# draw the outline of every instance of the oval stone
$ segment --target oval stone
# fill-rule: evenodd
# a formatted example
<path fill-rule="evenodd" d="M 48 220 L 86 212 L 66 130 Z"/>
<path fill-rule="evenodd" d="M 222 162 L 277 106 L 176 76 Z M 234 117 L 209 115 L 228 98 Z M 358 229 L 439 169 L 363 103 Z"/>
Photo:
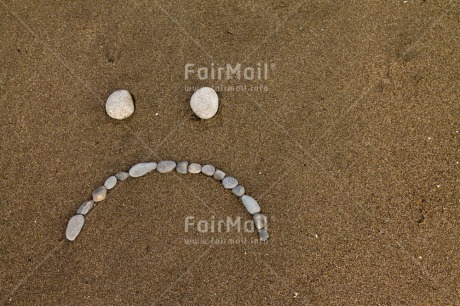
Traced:
<path fill-rule="evenodd" d="M 244 207 L 245 205 L 246 210 L 251 214 L 255 214 L 260 212 L 260 207 L 258 203 L 255 199 L 250 196 L 246 195 L 244 195 L 241 197 Z"/>
<path fill-rule="evenodd" d="M 222 181 L 222 185 L 227 189 L 232 189 L 238 185 L 238 181 L 233 177 L 229 176 L 226 176 Z"/>
<path fill-rule="evenodd" d="M 123 181 L 127 179 L 129 177 L 129 173 L 125 172 L 119 172 L 115 175 L 116 177 L 119 181 Z"/>
<path fill-rule="evenodd" d="M 70 241 L 74 241 L 79 234 L 84 224 L 84 216 L 79 214 L 77 214 L 72 217 L 69 221 L 66 230 L 66 238 Z"/>
<path fill-rule="evenodd" d="M 202 169 L 202 166 L 199 164 L 195 163 L 191 163 L 188 167 L 188 172 L 191 173 L 200 173 Z"/>
<path fill-rule="evenodd" d="M 244 195 L 245 192 L 245 188 L 243 186 L 239 185 L 235 187 L 232 190 L 232 191 L 236 196 L 240 196 Z"/>
<path fill-rule="evenodd" d="M 149 162 L 145 163 L 140 163 L 132 166 L 129 171 L 129 175 L 133 177 L 139 177 L 144 175 L 156 169 L 157 167 L 157 163 L 153 162 Z"/>
<path fill-rule="evenodd" d="M 265 241 L 269 239 L 269 234 L 267 230 L 265 229 L 261 229 L 263 230 L 259 230 L 259 237 L 260 241 Z"/>
<path fill-rule="evenodd" d="M 188 173 L 188 164 L 190 164 L 186 161 L 181 161 L 183 162 L 179 162 L 176 167 L 176 171 L 179 173 L 184 174 Z"/>
<path fill-rule="evenodd" d="M 199 118 L 204 119 L 208 119 L 213 117 L 217 113 L 219 104 L 217 92 L 212 88 L 208 87 L 204 87 L 197 90 L 192 96 L 190 100 L 190 105 L 192 110 Z"/>
<path fill-rule="evenodd" d="M 117 183 L 117 178 L 114 176 L 110 176 L 112 177 L 107 178 L 105 182 L 104 181 L 104 186 L 106 189 L 110 189 L 114 188 Z"/>
<path fill-rule="evenodd" d="M 256 227 L 259 230 L 263 229 L 267 227 L 267 218 L 265 215 L 258 213 L 253 216 L 253 220 Z"/>
<path fill-rule="evenodd" d="M 202 168 L 201 172 L 206 175 L 209 176 L 213 176 L 216 170 L 214 166 L 212 165 L 204 165 Z"/>
<path fill-rule="evenodd" d="M 220 170 L 216 170 L 213 176 L 213 178 L 220 181 L 224 179 L 225 175 L 226 175 L 225 172 L 224 172 Z"/>
<path fill-rule="evenodd" d="M 77 214 L 85 215 L 92 209 L 94 205 L 94 201 L 92 200 L 88 201 L 85 201 L 78 209 L 76 213 Z"/>
<path fill-rule="evenodd" d="M 103 186 L 101 186 L 97 188 L 97 189 L 93 191 L 92 195 L 94 203 L 95 202 L 100 202 L 104 200 L 107 196 L 107 189 Z"/>
<path fill-rule="evenodd" d="M 124 119 L 132 115 L 134 111 L 134 103 L 131 94 L 126 90 L 117 90 L 111 94 L 108 98 L 106 102 L 105 109 L 106 107 L 106 113 L 112 118 L 120 120 Z"/>
<path fill-rule="evenodd" d="M 166 161 L 160 161 L 157 166 L 157 171 L 161 173 L 166 173 L 171 171 L 175 169 L 176 167 L 176 163 L 173 161 L 168 160 Z"/>

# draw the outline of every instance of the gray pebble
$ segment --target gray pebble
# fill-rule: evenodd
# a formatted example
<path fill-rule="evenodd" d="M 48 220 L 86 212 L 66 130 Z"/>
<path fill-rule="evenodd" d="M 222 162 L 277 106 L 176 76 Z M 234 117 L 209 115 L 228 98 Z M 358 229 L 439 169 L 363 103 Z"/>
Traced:
<path fill-rule="evenodd" d="M 256 227 L 259 230 L 265 229 L 267 226 L 267 218 L 265 215 L 258 213 L 253 216 L 253 220 Z"/>
<path fill-rule="evenodd" d="M 265 229 L 261 229 L 263 230 L 259 230 L 259 237 L 260 241 L 265 241 L 269 239 L 269 234 L 267 230 Z"/>
<path fill-rule="evenodd" d="M 84 216 L 79 214 L 77 214 L 72 217 L 69 221 L 66 230 L 66 238 L 70 241 L 74 241 L 79 234 L 84 224 Z"/>
<path fill-rule="evenodd" d="M 104 200 L 106 198 L 107 194 L 107 189 L 103 186 L 101 186 L 94 190 L 92 194 L 93 200 L 95 202 L 100 202 Z"/>
<path fill-rule="evenodd" d="M 220 170 L 216 170 L 213 176 L 213 178 L 220 181 L 224 179 L 225 175 L 226 175 L 225 172 L 224 172 Z"/>
<path fill-rule="evenodd" d="M 92 200 L 88 201 L 85 201 L 79 208 L 76 213 L 77 214 L 85 215 L 92 209 L 94 205 L 94 201 Z"/>
<path fill-rule="evenodd" d="M 117 183 L 117 178 L 115 176 L 111 176 L 105 181 L 104 186 L 106 189 L 110 189 L 114 188 Z"/>
<path fill-rule="evenodd" d="M 244 195 L 241 197 L 244 207 L 245 205 L 246 210 L 251 214 L 255 214 L 260 212 L 260 207 L 258 203 L 255 199 L 250 196 L 246 195 Z"/>
<path fill-rule="evenodd" d="M 231 189 L 237 186 L 238 185 L 238 181 L 233 177 L 229 176 L 226 176 L 222 181 L 222 185 L 227 189 Z"/>
<path fill-rule="evenodd" d="M 202 166 L 199 164 L 195 163 L 191 163 L 188 167 L 188 172 L 191 173 L 200 173 L 202 169 Z"/>
<path fill-rule="evenodd" d="M 176 167 L 176 163 L 173 161 L 168 160 L 166 161 L 160 161 L 157 166 L 157 171 L 161 173 L 166 173 L 171 171 L 175 169 Z"/>
<path fill-rule="evenodd" d="M 188 173 L 188 164 L 190 164 L 186 161 L 181 161 L 183 162 L 179 162 L 176 167 L 176 171 L 179 173 L 184 174 Z"/>
<path fill-rule="evenodd" d="M 201 170 L 202 173 L 208 176 L 213 176 L 216 170 L 214 166 L 212 165 L 204 165 Z"/>
<path fill-rule="evenodd" d="M 235 187 L 232 190 L 232 191 L 236 196 L 240 196 L 244 195 L 245 192 L 245 188 L 243 186 L 239 185 Z"/>
<path fill-rule="evenodd" d="M 129 171 L 129 175 L 133 177 L 139 177 L 144 175 L 156 169 L 157 167 L 157 163 L 153 162 L 149 162 L 145 163 L 140 163 L 132 166 Z"/>
<path fill-rule="evenodd" d="M 125 172 L 119 172 L 115 175 L 116 177 L 119 181 L 123 181 L 127 179 L 130 176 L 129 173 Z"/>

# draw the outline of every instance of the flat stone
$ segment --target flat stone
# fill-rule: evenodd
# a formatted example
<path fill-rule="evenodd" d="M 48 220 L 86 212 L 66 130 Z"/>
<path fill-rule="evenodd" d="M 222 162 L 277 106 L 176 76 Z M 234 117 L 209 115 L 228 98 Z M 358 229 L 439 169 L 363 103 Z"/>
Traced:
<path fill-rule="evenodd" d="M 224 172 L 220 170 L 216 170 L 213 176 L 213 178 L 220 181 L 224 179 L 225 175 L 226 175 L 225 172 Z"/>
<path fill-rule="evenodd" d="M 125 172 L 119 172 L 115 175 L 116 177 L 119 181 L 123 181 L 130 177 L 129 173 Z"/>
<path fill-rule="evenodd" d="M 129 175 L 133 177 L 139 177 L 144 175 L 156 169 L 157 167 L 157 163 L 153 162 L 147 162 L 145 163 L 139 163 L 135 165 L 132 166 L 129 171 Z"/>
<path fill-rule="evenodd" d="M 238 181 L 233 177 L 230 176 L 226 176 L 222 181 L 222 185 L 223 185 L 225 189 L 232 189 L 238 185 Z"/>
<path fill-rule="evenodd" d="M 245 192 L 245 188 L 243 186 L 239 185 L 235 187 L 232 190 L 232 191 L 236 196 L 240 196 L 244 195 Z"/>
<path fill-rule="evenodd" d="M 241 197 L 244 207 L 245 205 L 246 210 L 251 214 L 255 214 L 260 212 L 260 207 L 258 203 L 255 199 L 250 196 L 246 195 L 244 195 Z"/>
<path fill-rule="evenodd" d="M 92 195 L 94 203 L 95 202 L 100 202 L 104 200 L 107 196 L 107 189 L 103 186 L 101 186 L 97 188 L 97 189 L 93 191 Z"/>
<path fill-rule="evenodd" d="M 66 230 L 66 238 L 70 241 L 74 241 L 79 234 L 84 224 L 85 219 L 83 215 L 77 214 L 72 217 L 69 221 Z"/>
<path fill-rule="evenodd" d="M 178 163 L 177 162 L 176 171 L 179 173 L 184 174 L 188 173 L 188 168 L 189 162 L 185 161 L 183 161 Z"/>
<path fill-rule="evenodd" d="M 202 166 L 200 164 L 194 163 L 190 163 L 192 164 L 189 164 L 188 168 L 188 172 L 191 173 L 200 173 L 202 169 Z"/>
<path fill-rule="evenodd" d="M 265 229 L 266 229 L 267 225 L 267 218 L 265 215 L 258 213 L 253 216 L 253 220 L 255 225 L 258 230 Z"/>
<path fill-rule="evenodd" d="M 259 230 L 259 237 L 260 241 L 265 241 L 269 239 L 269 234 L 267 230 L 265 229 L 261 229 L 263 230 Z"/>
<path fill-rule="evenodd" d="M 213 176 L 216 170 L 214 166 L 212 165 L 204 165 L 201 170 L 202 173 L 208 176 Z"/>
<path fill-rule="evenodd" d="M 114 176 L 110 176 L 109 179 L 108 177 L 104 183 L 104 187 L 107 189 L 111 189 L 114 188 L 117 183 L 117 178 Z"/>
<path fill-rule="evenodd" d="M 176 163 L 173 161 L 168 160 L 166 161 L 160 161 L 157 166 L 157 171 L 161 173 L 166 173 L 171 171 L 175 169 L 176 167 Z"/>
<path fill-rule="evenodd" d="M 131 94 L 126 90 L 117 90 L 110 95 L 107 100 L 105 106 L 107 114 L 112 118 L 120 120 L 127 118 L 133 114 L 134 110 L 134 103 Z"/>
<path fill-rule="evenodd" d="M 94 201 L 92 200 L 88 201 L 86 201 L 82 203 L 82 204 L 78 209 L 76 212 L 76 214 L 86 215 L 93 207 L 94 205 Z"/>
<path fill-rule="evenodd" d="M 216 114 L 218 110 L 219 102 L 218 96 L 216 92 L 213 88 L 207 87 L 202 87 L 195 92 L 192 96 L 190 100 L 190 105 L 192 110 L 199 118 L 203 119 L 207 119 L 211 118 Z"/>

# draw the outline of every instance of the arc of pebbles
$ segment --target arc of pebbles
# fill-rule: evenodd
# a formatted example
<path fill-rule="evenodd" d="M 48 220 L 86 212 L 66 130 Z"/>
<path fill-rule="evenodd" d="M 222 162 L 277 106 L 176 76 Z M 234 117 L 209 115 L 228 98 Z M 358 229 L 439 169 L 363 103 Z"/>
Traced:
<path fill-rule="evenodd" d="M 212 165 L 206 165 L 202 166 L 196 163 L 191 163 L 184 161 L 178 163 L 168 160 L 158 162 L 149 162 L 139 163 L 132 166 L 128 172 L 119 172 L 113 176 L 108 177 L 103 185 L 94 190 L 92 194 L 92 200 L 86 201 L 78 208 L 75 215 L 69 220 L 66 231 L 66 238 L 70 241 L 74 241 L 80 233 L 85 221 L 85 215 L 94 207 L 96 203 L 103 201 L 107 196 L 108 190 L 114 188 L 118 182 L 124 181 L 130 177 L 141 177 L 155 170 L 161 173 L 167 173 L 175 170 L 179 173 L 183 174 L 190 173 L 196 174 L 201 173 L 216 180 L 221 182 L 224 188 L 232 191 L 235 196 L 241 198 L 243 204 L 246 209 L 253 217 L 254 224 L 258 231 L 260 240 L 265 241 L 269 238 L 269 234 L 267 230 L 267 217 L 260 213 L 260 207 L 257 201 L 252 197 L 245 194 L 245 189 L 234 177 L 228 176 L 221 170 L 217 169 Z"/>

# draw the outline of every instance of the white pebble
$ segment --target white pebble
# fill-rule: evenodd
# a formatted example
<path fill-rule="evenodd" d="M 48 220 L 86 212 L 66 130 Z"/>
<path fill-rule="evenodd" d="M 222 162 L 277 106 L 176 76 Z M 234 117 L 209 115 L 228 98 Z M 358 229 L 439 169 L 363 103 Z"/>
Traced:
<path fill-rule="evenodd" d="M 191 173 L 200 173 L 202 169 L 202 166 L 199 164 L 195 163 L 191 163 L 188 167 L 188 172 Z"/>
<path fill-rule="evenodd" d="M 186 161 L 182 161 L 177 164 L 176 169 L 177 172 L 182 174 L 186 174 L 188 170 L 187 171 L 188 167 L 188 164 L 190 164 Z"/>
<path fill-rule="evenodd" d="M 255 214 L 260 212 L 260 207 L 258 203 L 255 199 L 250 196 L 246 195 L 244 195 L 241 197 L 244 207 L 245 205 L 246 210 L 251 214 Z"/>
<path fill-rule="evenodd" d="M 224 178 L 223 177 L 222 184 L 226 189 L 232 189 L 238 185 L 238 181 L 234 178 L 230 176 L 228 176 Z"/>
<path fill-rule="evenodd" d="M 77 214 L 72 217 L 69 221 L 66 230 L 66 238 L 70 241 L 74 241 L 79 234 L 84 224 L 84 216 L 80 214 Z"/>
<path fill-rule="evenodd" d="M 245 192 L 245 188 L 243 186 L 239 185 L 235 187 L 232 190 L 232 191 L 236 196 L 240 196 L 244 195 Z"/>
<path fill-rule="evenodd" d="M 103 186 L 101 186 L 94 190 L 92 194 L 93 200 L 95 202 L 100 202 L 104 200 L 106 198 L 107 194 L 107 189 Z"/>
<path fill-rule="evenodd" d="M 132 115 L 134 111 L 134 103 L 131 94 L 126 90 L 117 90 L 110 95 L 107 100 L 105 105 L 107 114 L 112 118 L 120 120 L 124 119 Z"/>
<path fill-rule="evenodd" d="M 107 189 L 111 189 L 114 188 L 117 183 L 117 178 L 114 176 L 110 176 L 109 179 L 108 177 L 104 183 L 104 187 Z"/>
<path fill-rule="evenodd" d="M 213 178 L 220 181 L 224 179 L 225 175 L 226 175 L 225 172 L 224 172 L 220 170 L 216 170 L 213 176 Z"/>
<path fill-rule="evenodd" d="M 88 201 L 86 201 L 82 203 L 82 204 L 77 211 L 76 214 L 86 215 L 93 207 L 94 205 L 94 201 L 92 200 Z"/>
<path fill-rule="evenodd" d="M 209 87 L 204 87 L 197 90 L 192 96 L 190 100 L 190 105 L 193 111 L 199 118 L 204 119 L 208 119 L 213 117 L 217 113 L 219 104 L 218 96 L 215 90 Z"/>
<path fill-rule="evenodd" d="M 253 220 L 256 227 L 259 230 L 263 229 L 267 227 L 267 218 L 265 215 L 258 213 L 253 216 Z"/>
<path fill-rule="evenodd" d="M 145 163 L 140 163 L 132 166 L 129 171 L 129 175 L 133 177 L 139 177 L 144 175 L 156 169 L 157 165 L 157 163 L 153 162 L 149 162 Z"/>
<path fill-rule="evenodd" d="M 201 172 L 206 175 L 209 176 L 213 176 L 216 170 L 214 166 L 212 165 L 204 165 L 202 168 Z"/>
<path fill-rule="evenodd" d="M 157 166 L 157 171 L 161 173 L 166 173 L 171 171 L 175 169 L 176 167 L 176 163 L 173 161 L 168 160 L 166 161 L 160 161 Z"/>
<path fill-rule="evenodd" d="M 265 229 L 261 229 L 263 230 L 259 230 L 259 237 L 260 241 L 265 241 L 269 239 L 269 234 L 267 230 Z"/>
<path fill-rule="evenodd" d="M 119 172 L 117 173 L 116 173 L 115 177 L 116 175 L 116 177 L 119 181 L 123 181 L 127 179 L 129 177 L 129 173 L 125 172 Z"/>

